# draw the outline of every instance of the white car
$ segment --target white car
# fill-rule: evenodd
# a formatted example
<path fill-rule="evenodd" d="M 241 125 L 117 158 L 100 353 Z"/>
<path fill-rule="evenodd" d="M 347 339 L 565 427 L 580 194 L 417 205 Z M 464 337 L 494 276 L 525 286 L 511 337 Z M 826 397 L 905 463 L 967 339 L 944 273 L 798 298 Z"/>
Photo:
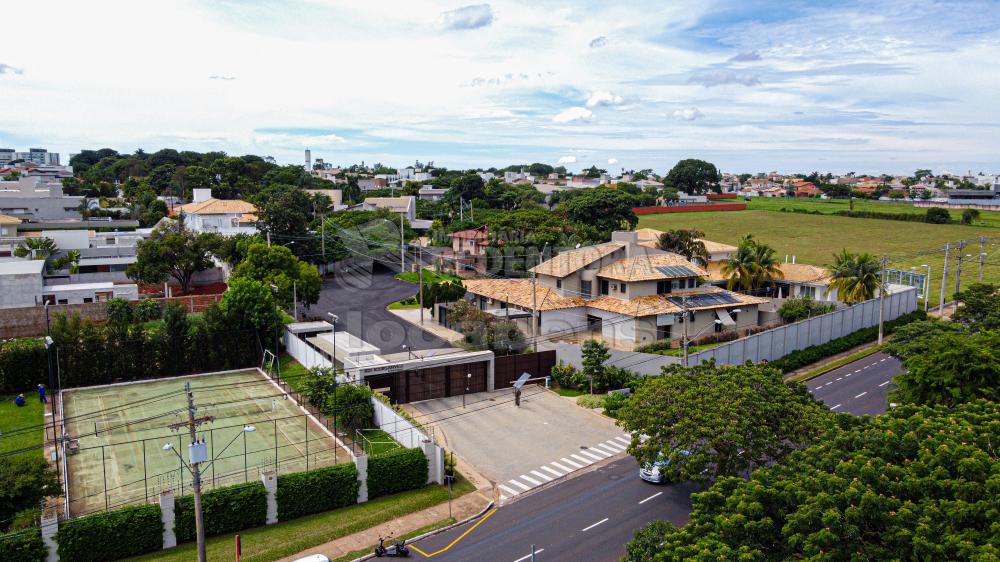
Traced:
<path fill-rule="evenodd" d="M 326 556 L 322 554 L 313 554 L 308 556 L 294 560 L 293 562 L 330 562 L 330 559 Z"/>
<path fill-rule="evenodd" d="M 648 482 L 660 484 L 669 483 L 672 478 L 672 471 L 668 470 L 672 461 L 668 458 L 663 458 L 652 463 L 648 463 L 640 467 L 639 474 L 641 479 Z M 691 453 L 686 450 L 681 450 L 680 454 L 687 456 Z"/>

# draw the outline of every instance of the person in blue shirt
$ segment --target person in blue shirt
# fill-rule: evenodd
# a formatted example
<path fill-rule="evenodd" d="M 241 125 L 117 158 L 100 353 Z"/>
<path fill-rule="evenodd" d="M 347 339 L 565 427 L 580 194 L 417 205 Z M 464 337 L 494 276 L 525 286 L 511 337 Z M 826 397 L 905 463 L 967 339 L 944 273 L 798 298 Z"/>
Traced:
<path fill-rule="evenodd" d="M 21 407 L 25 406 L 25 399 L 23 394 L 20 394 L 15 397 L 15 403 L 17 407 Z"/>
<path fill-rule="evenodd" d="M 46 395 L 46 390 L 44 386 L 45 385 L 39 384 L 37 389 L 39 397 L 39 399 L 41 403 L 45 403 L 47 402 Z"/>

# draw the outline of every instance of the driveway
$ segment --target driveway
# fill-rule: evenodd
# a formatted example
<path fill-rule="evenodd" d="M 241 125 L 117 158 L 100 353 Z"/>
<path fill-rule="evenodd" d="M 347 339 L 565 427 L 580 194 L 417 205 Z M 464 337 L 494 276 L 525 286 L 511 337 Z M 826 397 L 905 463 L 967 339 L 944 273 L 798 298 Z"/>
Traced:
<path fill-rule="evenodd" d="M 624 453 L 630 438 L 611 419 L 576 406 L 573 402 L 536 386 L 528 385 L 522 395 L 521 408 L 515 407 L 511 389 L 467 395 L 467 406 L 463 409 L 461 396 L 417 402 L 409 405 L 421 423 L 431 428 L 439 437 L 443 434 L 446 445 L 478 470 L 499 484 L 502 500 L 512 498 L 544 484 L 608 458 Z"/>
<path fill-rule="evenodd" d="M 412 350 L 436 349 L 453 347 L 450 343 L 423 330 L 411 323 L 402 320 L 386 310 L 388 304 L 404 298 L 417 295 L 418 286 L 395 279 L 394 273 L 380 265 L 376 265 L 373 272 L 369 267 L 356 266 L 347 272 L 339 272 L 335 278 L 324 280 L 319 301 L 309 312 L 329 322 L 328 312 L 338 315 L 337 330 L 345 330 L 380 348 L 383 354 L 402 352 L 405 344 Z"/>

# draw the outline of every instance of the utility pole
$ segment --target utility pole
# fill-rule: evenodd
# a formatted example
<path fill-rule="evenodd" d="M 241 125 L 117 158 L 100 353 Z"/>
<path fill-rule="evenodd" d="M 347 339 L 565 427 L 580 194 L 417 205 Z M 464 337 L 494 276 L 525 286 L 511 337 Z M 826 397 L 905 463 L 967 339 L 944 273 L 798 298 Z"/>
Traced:
<path fill-rule="evenodd" d="M 461 196 L 460 199 L 460 221 L 464 221 L 464 200 Z"/>
<path fill-rule="evenodd" d="M 941 288 L 939 310 L 939 314 L 943 314 L 945 301 L 946 289 L 948 274 L 948 265 L 950 253 L 950 243 L 946 243 Z"/>
<path fill-rule="evenodd" d="M 189 449 L 189 467 L 192 477 L 198 557 L 199 562 L 207 562 L 205 539 L 205 530 L 202 506 L 202 498 L 200 464 L 207 460 L 207 450 L 204 441 L 199 442 L 196 433 L 197 427 L 203 423 L 213 421 L 212 416 L 195 417 L 197 409 L 194 403 L 194 397 L 189 383 L 185 383 L 188 405 L 188 421 L 170 425 L 170 429 L 179 429 L 184 427 L 188 429 L 190 442 Z"/>
<path fill-rule="evenodd" d="M 418 243 L 418 265 L 419 295 L 420 319 L 420 325 L 423 326 L 424 318 L 424 294 L 423 277 L 422 273 L 423 269 L 422 262 L 422 248 Z"/>
<path fill-rule="evenodd" d="M 985 239 L 984 235 L 979 237 L 980 245 L 979 262 L 978 277 L 978 281 L 982 282 L 983 278 L 983 274 L 985 255 Z"/>
<path fill-rule="evenodd" d="M 321 238 L 322 254 L 324 267 L 324 271 L 327 264 L 325 252 L 325 227 L 326 219 L 324 216 L 324 220 L 321 223 Z"/>
<path fill-rule="evenodd" d="M 401 212 L 400 217 L 400 241 L 401 263 L 401 273 L 405 273 L 405 253 L 404 230 L 403 216 Z"/>
<path fill-rule="evenodd" d="M 964 256 L 965 240 L 960 240 L 959 245 L 959 252 L 957 258 L 956 274 L 955 285 L 955 293 L 960 292 L 961 274 L 962 263 Z"/>
<path fill-rule="evenodd" d="M 882 256 L 881 261 L 879 292 L 879 316 L 878 345 L 882 345 L 884 334 L 884 302 L 886 274 L 886 268 L 888 261 L 888 256 Z"/>
<path fill-rule="evenodd" d="M 688 368 L 688 331 L 687 327 L 688 323 L 688 316 L 686 303 L 687 301 L 687 296 L 683 297 L 681 306 L 682 310 L 683 330 L 683 367 Z"/>
<path fill-rule="evenodd" d="M 298 316 L 297 297 L 297 282 L 293 281 L 293 313 L 295 322 L 298 322 L 299 318 Z"/>
<path fill-rule="evenodd" d="M 267 234 L 267 243 L 268 247 L 271 247 L 271 234 L 270 229 L 268 229 Z"/>
<path fill-rule="evenodd" d="M 533 350 L 536 354 L 538 351 L 538 341 L 537 326 L 538 322 L 537 295 L 537 284 L 536 275 L 534 271 L 531 272 L 532 288 L 532 307 L 531 330 L 531 334 L 533 341 Z M 541 264 L 541 254 L 539 254 L 536 266 Z"/>

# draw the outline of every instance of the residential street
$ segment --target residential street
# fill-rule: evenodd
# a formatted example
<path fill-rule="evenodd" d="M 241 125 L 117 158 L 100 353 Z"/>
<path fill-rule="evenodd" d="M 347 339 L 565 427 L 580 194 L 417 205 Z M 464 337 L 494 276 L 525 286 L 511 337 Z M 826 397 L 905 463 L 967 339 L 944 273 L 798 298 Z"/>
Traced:
<path fill-rule="evenodd" d="M 835 412 L 843 412 L 857 415 L 885 413 L 887 405 L 886 396 L 892 386 L 891 379 L 902 372 L 902 366 L 899 360 L 887 354 L 879 352 L 826 373 L 805 383 L 816 398 L 822 400 Z"/>
<path fill-rule="evenodd" d="M 415 543 L 414 557 L 423 558 L 421 552 L 443 561 L 487 560 L 501 562 L 523 562 L 530 559 L 530 545 L 536 544 L 536 560 L 572 560 L 576 562 L 598 562 L 618 560 L 625 552 L 624 545 L 630 540 L 637 529 L 656 519 L 665 519 L 679 525 L 687 521 L 690 508 L 690 494 L 698 488 L 693 485 L 658 486 L 639 480 L 636 460 L 626 455 L 613 459 L 610 463 L 585 474 L 527 496 L 498 510 L 446 551 L 438 552 L 470 529 L 470 524 Z"/>
<path fill-rule="evenodd" d="M 323 320 L 329 321 L 328 312 L 332 312 L 338 316 L 337 331 L 345 330 L 380 348 L 383 354 L 395 353 L 404 351 L 403 344 L 413 350 L 446 348 L 452 347 L 450 343 L 422 330 L 416 325 L 403 321 L 386 310 L 386 306 L 395 301 L 417 294 L 417 286 L 394 278 L 394 273 L 380 265 L 376 265 L 374 273 L 369 273 L 367 269 L 357 268 L 353 271 L 324 281 L 319 301 L 310 311 Z"/>

